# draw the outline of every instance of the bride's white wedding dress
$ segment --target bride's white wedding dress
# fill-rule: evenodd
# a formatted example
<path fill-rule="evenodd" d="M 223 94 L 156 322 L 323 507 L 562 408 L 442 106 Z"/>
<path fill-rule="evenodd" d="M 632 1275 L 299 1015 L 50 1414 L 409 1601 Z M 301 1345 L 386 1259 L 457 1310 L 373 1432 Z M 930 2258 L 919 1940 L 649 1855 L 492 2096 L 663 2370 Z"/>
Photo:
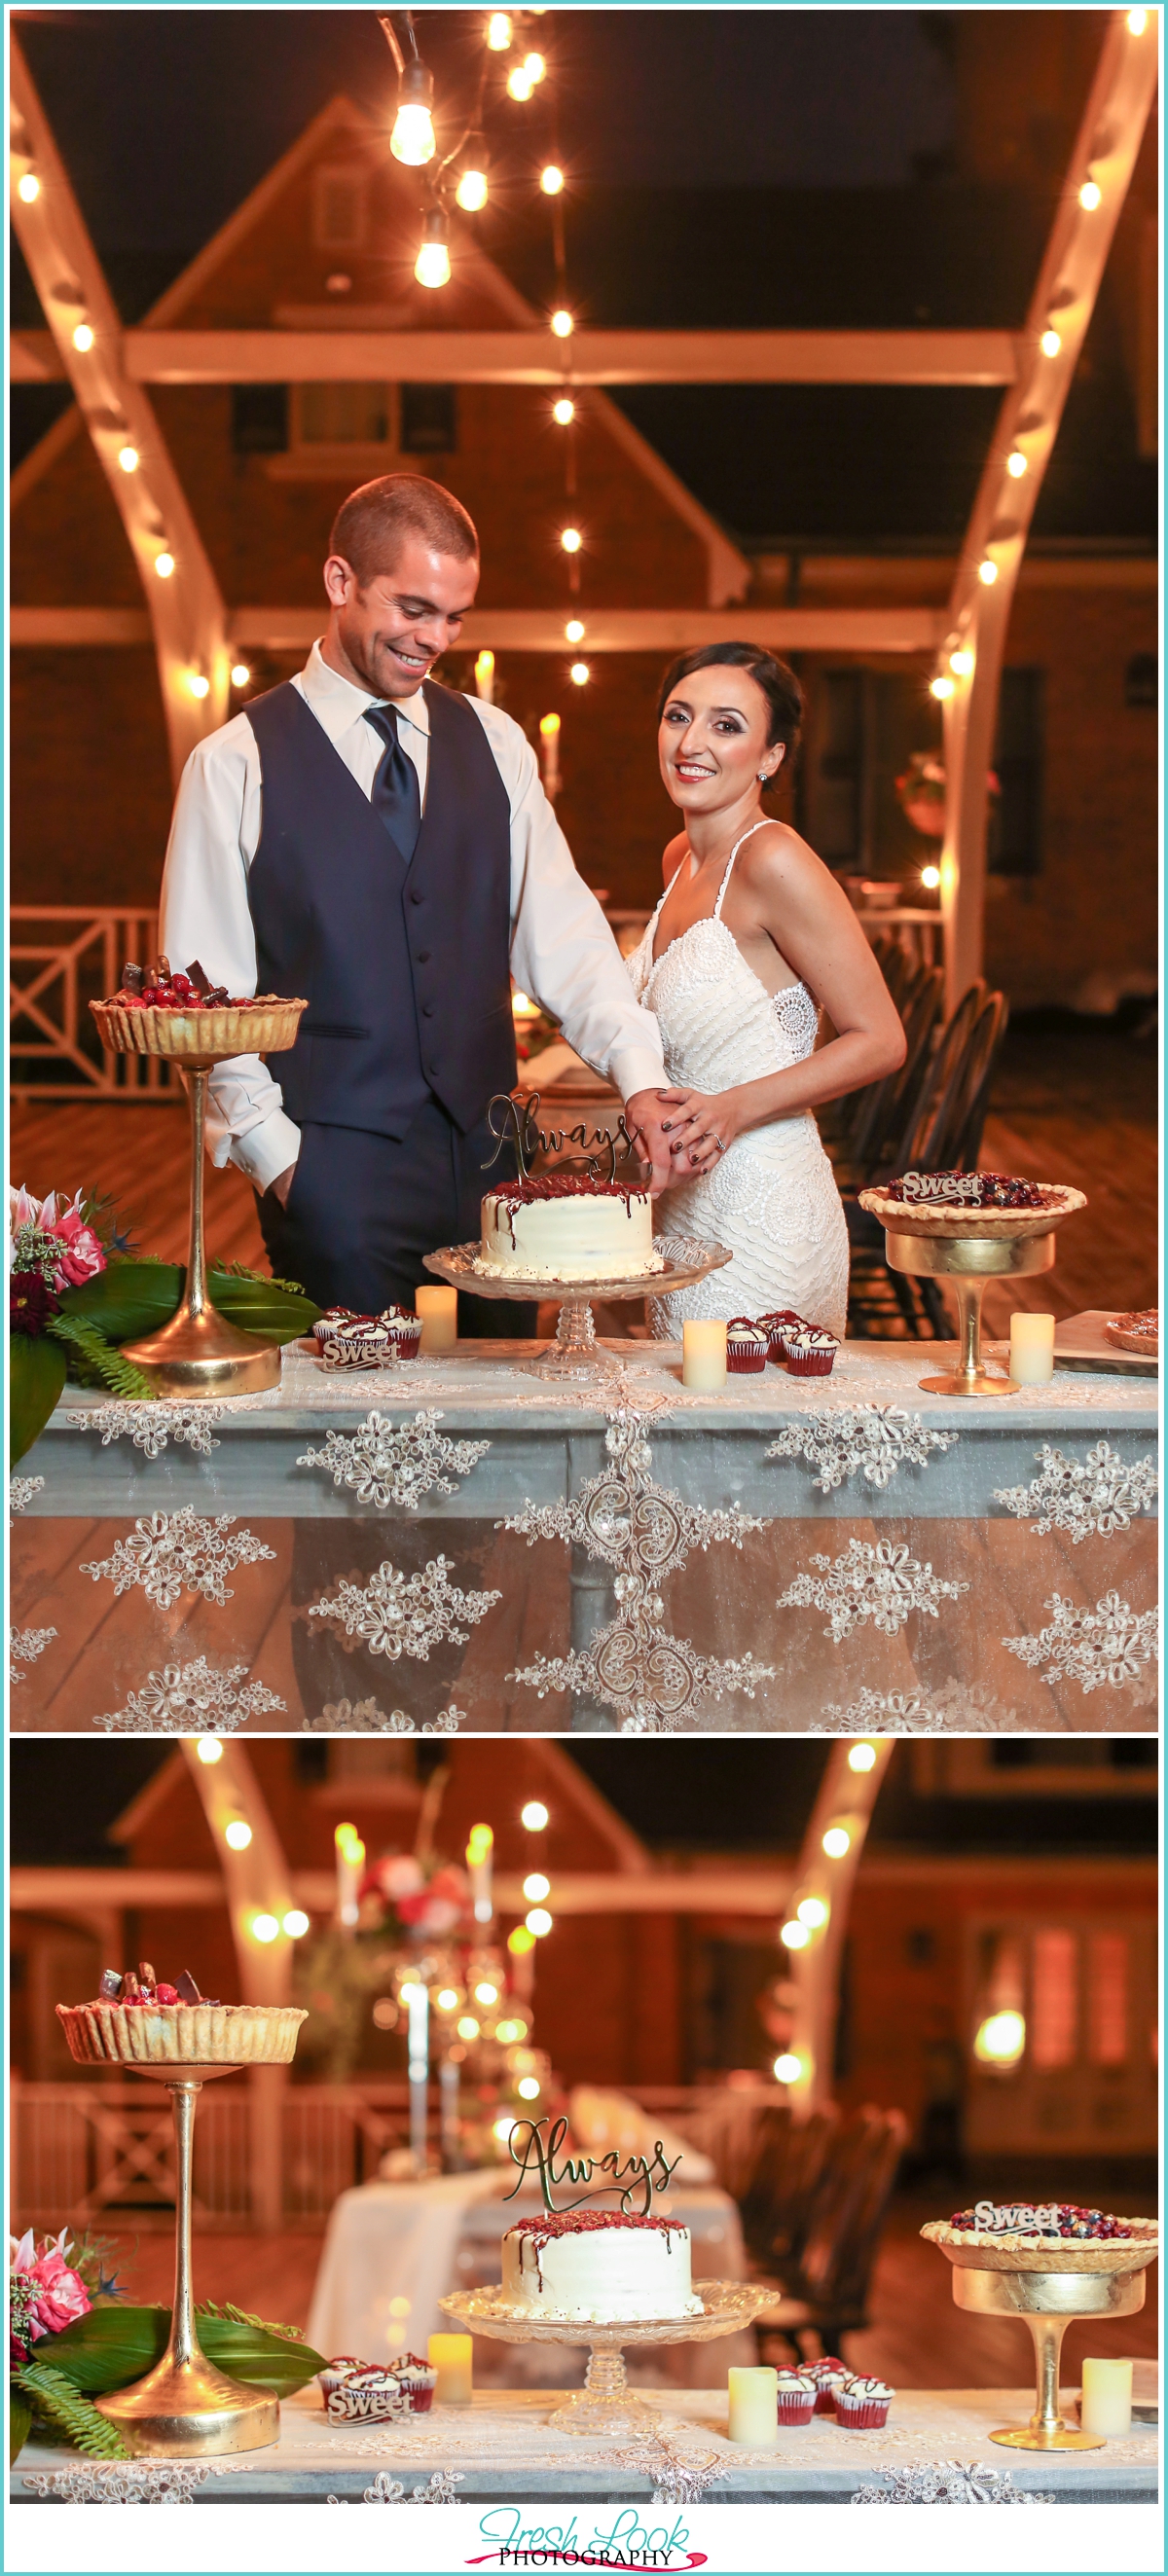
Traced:
<path fill-rule="evenodd" d="M 811 1112 L 797 1111 L 735 1137 L 710 1173 L 671 1187 L 657 1202 L 657 1230 L 719 1242 L 733 1253 L 733 1261 L 695 1285 L 650 1302 L 652 1329 L 657 1338 L 679 1339 L 685 1318 L 753 1316 L 786 1306 L 842 1337 L 845 1331 L 849 1267 L 848 1233 L 838 1190 Z M 670 881 L 637 949 L 626 961 L 637 997 L 659 1019 L 668 1083 L 712 1094 L 776 1074 L 812 1054 L 818 1027 L 818 1004 L 801 981 L 770 996 L 720 917 L 731 870 L 748 831 L 731 850 L 713 914 L 687 928 L 654 963 L 653 946 L 658 919 L 676 876 Z"/>

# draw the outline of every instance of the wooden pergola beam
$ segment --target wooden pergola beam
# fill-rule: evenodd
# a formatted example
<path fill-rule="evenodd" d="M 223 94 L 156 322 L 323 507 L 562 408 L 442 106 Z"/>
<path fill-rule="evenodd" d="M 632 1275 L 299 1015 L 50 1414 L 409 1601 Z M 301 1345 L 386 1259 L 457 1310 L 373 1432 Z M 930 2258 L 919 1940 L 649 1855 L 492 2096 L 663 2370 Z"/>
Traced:
<path fill-rule="evenodd" d="M 666 654 L 733 635 L 780 652 L 931 654 L 939 648 L 947 628 L 946 611 L 919 607 L 763 609 L 582 609 L 583 637 L 568 645 L 563 610 L 515 609 L 478 611 L 464 621 L 459 647 L 547 655 L 647 652 Z M 139 644 L 150 640 L 150 623 L 142 610 L 17 606 L 9 614 L 12 646 L 79 647 Z M 226 613 L 226 635 L 233 650 L 306 651 L 323 629 L 324 609 L 244 607 Z"/>
<path fill-rule="evenodd" d="M 196 742 L 229 713 L 229 664 L 223 599 L 147 394 L 126 374 L 120 322 L 14 28 L 10 28 L 10 197 L 12 218 L 64 373 L 69 379 L 136 562 L 154 637 L 174 778 Z M 133 453 L 135 469 L 125 471 L 120 459 Z M 173 561 L 169 577 L 159 576 L 158 564 Z M 32 196 L 21 195 L 21 182 L 36 189 Z"/>
<path fill-rule="evenodd" d="M 1024 357 L 1000 411 L 952 587 L 940 678 L 954 685 L 945 702 L 946 826 L 941 859 L 941 896 L 945 927 L 947 1000 L 950 1010 L 983 967 L 989 769 L 992 757 L 1005 640 L 1028 534 L 1155 94 L 1158 74 L 1156 30 L 1161 11 L 1112 12 L 1019 345 Z M 1025 472 L 1012 474 L 1010 458 L 1025 459 Z M 949 657 L 956 652 L 968 666 L 954 671 Z"/>
<path fill-rule="evenodd" d="M 429 382 L 560 387 L 567 371 L 578 386 L 775 384 L 997 386 L 1014 383 L 1023 349 L 1010 332 L 994 330 L 577 330 L 567 342 L 539 329 L 473 331 L 336 329 L 127 329 L 120 337 L 125 376 L 140 384 L 212 384 L 345 381 Z M 13 334 L 13 381 L 48 381 L 65 373 L 50 333 Z"/>

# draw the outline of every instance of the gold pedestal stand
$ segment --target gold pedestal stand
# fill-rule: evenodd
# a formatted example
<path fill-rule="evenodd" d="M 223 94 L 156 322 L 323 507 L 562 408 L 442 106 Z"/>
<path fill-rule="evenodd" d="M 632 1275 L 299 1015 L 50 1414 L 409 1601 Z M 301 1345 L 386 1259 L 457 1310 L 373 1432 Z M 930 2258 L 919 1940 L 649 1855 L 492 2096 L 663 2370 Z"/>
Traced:
<path fill-rule="evenodd" d="M 1017 1382 L 985 1373 L 981 1362 L 981 1310 L 986 1283 L 992 1278 L 1031 1276 L 1053 1268 L 1055 1257 L 1054 1232 L 1022 1237 L 933 1236 L 887 1231 L 886 1254 L 890 1267 L 912 1274 L 951 1279 L 958 1299 L 960 1362 L 956 1371 L 926 1377 L 918 1382 L 923 1390 L 958 1396 L 1005 1396 L 1018 1391 Z"/>
<path fill-rule="evenodd" d="M 225 2065 L 190 2066 L 179 2072 L 161 2064 L 134 2069 L 164 2083 L 173 2096 L 177 2178 L 175 2285 L 171 2332 L 165 2355 L 145 2377 L 133 2385 L 94 2400 L 98 2411 L 115 2425 L 134 2454 L 163 2459 L 199 2458 L 254 2450 L 276 2442 L 279 2430 L 279 2401 L 270 2392 L 237 2383 L 205 2359 L 196 2329 L 191 2270 L 191 2197 L 193 2128 L 197 2098 L 204 2081 L 239 2070 Z"/>
<path fill-rule="evenodd" d="M 1075 2318 L 1108 2319 L 1132 2314 L 1144 2307 L 1145 2273 L 1040 2273 L 954 2269 L 953 2299 L 960 2308 L 984 2315 L 1017 2317 L 1028 2326 L 1033 2341 L 1036 2372 L 1036 2409 L 1026 2424 L 997 2429 L 989 2436 L 995 2443 L 1030 2451 L 1080 2451 L 1103 2447 L 1103 2438 L 1066 2426 L 1060 2411 L 1059 2364 L 1065 2326 Z"/>
<path fill-rule="evenodd" d="M 112 1053 L 152 1055 L 175 1063 L 186 1082 L 191 1110 L 191 1174 L 189 1243 L 184 1300 L 171 1322 L 141 1340 L 123 1346 L 126 1356 L 142 1370 L 156 1396 L 189 1400 L 210 1399 L 271 1389 L 280 1383 L 280 1347 L 241 1330 L 216 1311 L 208 1296 L 204 1228 L 204 1145 L 208 1074 L 215 1065 L 240 1054 L 282 1052 L 292 1047 L 305 1001 L 276 998 L 263 1005 L 193 1008 L 187 1012 L 151 1006 L 130 1012 L 116 1003 L 90 1004 L 104 1046 Z"/>

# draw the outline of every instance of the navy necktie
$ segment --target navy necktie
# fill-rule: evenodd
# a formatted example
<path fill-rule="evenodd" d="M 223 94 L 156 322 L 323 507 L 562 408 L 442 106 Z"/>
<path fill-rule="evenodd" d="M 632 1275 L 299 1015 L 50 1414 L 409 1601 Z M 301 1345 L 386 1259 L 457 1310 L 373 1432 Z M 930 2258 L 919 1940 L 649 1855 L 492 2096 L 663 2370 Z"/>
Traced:
<path fill-rule="evenodd" d="M 372 782 L 371 803 L 407 866 L 412 859 L 421 827 L 421 802 L 417 770 L 399 741 L 395 708 L 389 705 L 366 707 L 363 717 L 387 745 Z"/>

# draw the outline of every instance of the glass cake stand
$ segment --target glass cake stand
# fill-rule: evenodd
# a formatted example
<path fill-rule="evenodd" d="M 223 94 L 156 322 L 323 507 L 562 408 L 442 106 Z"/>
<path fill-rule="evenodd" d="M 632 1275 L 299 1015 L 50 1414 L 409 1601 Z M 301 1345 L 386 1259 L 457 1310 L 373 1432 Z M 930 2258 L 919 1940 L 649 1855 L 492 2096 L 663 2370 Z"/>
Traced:
<path fill-rule="evenodd" d="M 953 2303 L 975 2314 L 1017 2318 L 1029 2328 L 1035 2350 L 1036 2410 L 1025 2424 L 999 2428 L 989 2435 L 994 2443 L 1030 2451 L 1079 2451 L 1103 2447 L 1103 2438 L 1066 2425 L 1060 2412 L 1059 2363 L 1065 2328 L 1075 2318 L 1096 2321 L 1130 2315 L 1142 2309 L 1145 2299 L 1145 2267 L 1158 2256 L 1158 2238 L 1154 2228 L 1133 2220 L 1147 2230 L 1145 2239 L 1083 2240 L 1006 2247 L 983 2235 L 963 2243 L 944 2242 L 942 2223 L 932 2222 L 920 2231 L 951 2261 Z"/>
<path fill-rule="evenodd" d="M 861 1190 L 858 1204 L 884 1225 L 888 1267 L 913 1275 L 951 1279 L 957 1300 L 959 1360 L 956 1370 L 919 1380 L 922 1390 L 963 1397 L 1003 1397 L 1019 1391 L 1017 1381 L 987 1374 L 982 1365 L 981 1316 L 984 1291 L 990 1279 L 1035 1276 L 1055 1266 L 1055 1230 L 1065 1217 L 1088 1204 L 1084 1194 L 1069 1187 L 1047 1185 L 1043 1207 L 1012 1210 L 993 1207 L 975 1210 L 936 1202 L 892 1201 L 884 1187 Z"/>
<path fill-rule="evenodd" d="M 558 1301 L 560 1309 L 555 1342 L 535 1359 L 519 1364 L 525 1372 L 553 1382 L 596 1382 L 619 1370 L 620 1364 L 597 1343 L 591 1301 L 618 1301 L 661 1296 L 697 1282 L 732 1259 L 732 1253 L 721 1246 L 690 1237 L 667 1236 L 655 1239 L 655 1247 L 665 1262 L 663 1271 L 569 1283 L 560 1278 L 500 1277 L 488 1275 L 474 1268 L 482 1252 L 479 1241 L 448 1247 L 424 1256 L 424 1266 L 462 1291 L 490 1299 Z"/>
<path fill-rule="evenodd" d="M 500 2287 L 451 2294 L 439 2300 L 440 2309 L 457 2325 L 495 2340 L 519 2343 L 539 2342 L 585 2346 L 590 2350 L 584 2386 L 553 2411 L 547 2421 L 559 2431 L 576 2436 L 645 2434 L 659 2427 L 661 2413 L 628 2388 L 623 2349 L 716 2339 L 745 2329 L 774 2296 L 774 2289 L 755 2283 L 697 2280 L 692 2289 L 703 2305 L 699 2315 L 666 2320 L 601 2322 L 536 2317 L 504 2300 Z"/>

